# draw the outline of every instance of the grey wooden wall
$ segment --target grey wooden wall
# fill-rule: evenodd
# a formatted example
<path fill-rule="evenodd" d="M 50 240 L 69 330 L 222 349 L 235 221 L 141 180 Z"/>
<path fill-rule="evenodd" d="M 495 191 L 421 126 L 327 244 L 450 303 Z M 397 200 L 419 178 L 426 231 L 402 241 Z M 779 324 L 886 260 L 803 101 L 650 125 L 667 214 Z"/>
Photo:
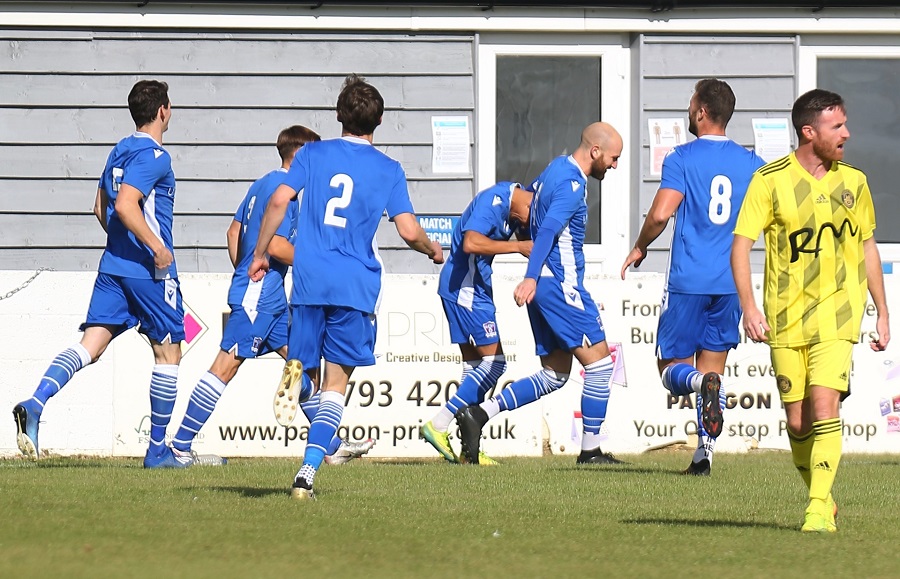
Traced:
<path fill-rule="evenodd" d="M 0 260 L 0 270 L 50 267 L 60 270 L 95 270 L 106 238 L 91 212 L 98 177 L 111 146 L 135 129 L 127 108 L 127 93 L 136 80 L 150 78 L 168 81 L 174 114 L 163 144 L 171 152 L 177 181 L 175 227 L 176 259 L 182 272 L 227 272 L 232 270 L 225 249 L 225 232 L 240 200 L 253 180 L 281 164 L 273 143 L 280 129 L 293 124 L 305 124 L 328 139 L 341 133 L 333 110 L 344 76 L 352 71 L 364 76 L 382 92 L 386 107 L 383 124 L 375 132 L 375 145 L 402 163 L 407 173 L 413 203 L 418 213 L 460 213 L 473 196 L 473 174 L 442 176 L 431 173 L 431 116 L 464 115 L 474 120 L 473 38 L 468 36 L 269 34 L 25 31 L 0 29 Z M 388 271 L 423 271 L 424 257 L 397 250 L 406 246 L 386 219 L 377 235 Z"/>
<path fill-rule="evenodd" d="M 632 242 L 636 239 L 659 185 L 659 177 L 651 175 L 648 118 L 683 118 L 687 129 L 687 110 L 695 83 L 702 78 L 715 77 L 728 82 L 736 96 L 735 112 L 727 128 L 727 135 L 741 145 L 752 147 L 754 143 L 751 118 L 789 117 L 796 94 L 796 46 L 794 37 L 668 36 L 639 35 L 633 45 L 632 62 L 638 66 L 636 93 L 639 99 L 638 114 L 633 118 L 632 134 L 640 136 L 640 142 L 631 148 L 639 157 L 639 173 L 634 177 L 632 189 L 639 194 L 632 196 Z M 640 271 L 666 271 L 674 220 L 670 220 L 665 232 L 653 243 Z M 761 265 L 763 256 L 755 251 L 752 257 L 755 266 Z M 795 146 L 797 139 L 791 134 Z"/>

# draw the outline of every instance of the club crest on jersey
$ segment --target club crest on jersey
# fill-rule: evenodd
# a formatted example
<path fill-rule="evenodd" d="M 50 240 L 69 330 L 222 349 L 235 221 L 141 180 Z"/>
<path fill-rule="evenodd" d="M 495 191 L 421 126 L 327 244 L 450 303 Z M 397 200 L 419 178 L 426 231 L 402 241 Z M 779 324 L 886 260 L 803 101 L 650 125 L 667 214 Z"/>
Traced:
<path fill-rule="evenodd" d="M 261 345 L 262 341 L 262 337 L 257 336 L 253 338 L 253 339 L 251 347 L 251 351 L 253 354 L 257 354 Z"/>
<path fill-rule="evenodd" d="M 848 209 L 852 209 L 855 204 L 855 197 L 853 193 L 849 190 L 845 189 L 842 194 L 841 197 L 843 203 Z"/>
<path fill-rule="evenodd" d="M 484 333 L 486 338 L 493 338 L 497 336 L 497 331 L 495 322 L 489 321 L 483 324 Z"/>

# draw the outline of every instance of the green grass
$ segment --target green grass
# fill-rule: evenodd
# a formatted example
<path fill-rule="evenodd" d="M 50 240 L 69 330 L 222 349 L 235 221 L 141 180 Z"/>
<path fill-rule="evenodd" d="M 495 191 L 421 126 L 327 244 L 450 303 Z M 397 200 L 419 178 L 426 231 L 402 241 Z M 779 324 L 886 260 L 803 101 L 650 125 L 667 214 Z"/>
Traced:
<path fill-rule="evenodd" d="M 575 467 L 573 458 L 509 459 L 496 468 L 463 467 L 437 462 L 358 462 L 342 467 L 324 467 L 316 478 L 317 502 L 292 502 L 286 493 L 299 461 L 267 459 L 236 459 L 226 466 L 173 471 L 144 471 L 138 459 L 46 459 L 36 463 L 15 459 L 0 461 L 0 576 L 11 577 L 388 577 L 604 577 L 730 577 L 896 577 L 900 560 L 900 458 L 863 455 L 843 457 L 835 493 L 841 509 L 837 535 L 802 535 L 798 530 L 806 498 L 787 452 L 717 456 L 712 478 L 677 476 L 690 460 L 687 452 L 662 452 L 624 457 L 630 464 L 613 467 Z"/>

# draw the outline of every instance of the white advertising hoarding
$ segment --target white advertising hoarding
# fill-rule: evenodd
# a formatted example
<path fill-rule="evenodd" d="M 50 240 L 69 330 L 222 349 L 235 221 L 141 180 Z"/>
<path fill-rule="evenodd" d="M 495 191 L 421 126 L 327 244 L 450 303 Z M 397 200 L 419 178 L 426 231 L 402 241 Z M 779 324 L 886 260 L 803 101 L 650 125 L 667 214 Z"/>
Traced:
<path fill-rule="evenodd" d="M 377 364 L 355 372 L 340 433 L 352 439 L 377 438 L 371 457 L 437 457 L 429 445 L 418 437 L 418 427 L 432 417 L 455 389 L 460 376 L 459 349 L 450 342 L 433 275 L 388 275 L 378 322 Z M 612 385 L 603 450 L 626 454 L 686 439 L 694 432 L 695 411 L 689 398 L 672 398 L 660 384 L 653 350 L 663 282 L 662 275 L 630 275 L 627 281 L 590 275 L 585 283 L 599 305 L 609 342 L 621 342 L 629 386 Z M 55 454 L 143 456 L 149 433 L 149 379 L 154 359 L 145 341 L 132 330 L 116 339 L 99 362 L 83 370 L 50 402 L 42 415 L 40 449 Z M 94 278 L 92 273 L 44 272 L 25 289 L 0 301 L 0 354 L 5 371 L 0 376 L 0 410 L 30 396 L 52 357 L 79 339 L 77 328 L 84 318 Z M 303 453 L 308 425 L 301 414 L 289 428 L 276 425 L 271 403 L 282 368 L 281 358 L 271 355 L 244 363 L 195 443 L 196 450 L 230 456 L 298 456 Z M 872 307 L 863 320 L 863 342 L 855 348 L 851 396 L 844 404 L 844 449 L 848 452 L 900 452 L 900 347 L 893 342 L 886 353 L 873 353 L 866 343 L 876 321 Z M 730 354 L 724 384 L 729 399 L 718 451 L 745 451 L 751 447 L 788 449 L 784 420 L 766 345 L 746 342 Z M 569 383 L 556 393 L 515 412 L 500 413 L 485 429 L 484 451 L 493 456 L 540 455 L 546 442 L 552 453 L 576 454 L 580 445 L 580 367 L 575 362 Z M 181 280 L 184 297 L 205 332 L 198 334 L 180 365 L 178 399 L 169 434 L 175 433 L 196 380 L 207 370 L 218 350 L 229 277 L 221 274 L 184 274 Z M 539 367 L 525 310 L 516 307 L 511 297 L 522 266 L 501 263 L 494 280 L 499 329 L 509 366 L 499 385 L 534 373 Z M 0 421 L 0 456 L 17 454 L 12 417 Z M 22 283 L 32 272 L 0 272 L 0 295 Z M 886 277 L 890 308 L 897 310 L 898 285 L 891 274 Z"/>

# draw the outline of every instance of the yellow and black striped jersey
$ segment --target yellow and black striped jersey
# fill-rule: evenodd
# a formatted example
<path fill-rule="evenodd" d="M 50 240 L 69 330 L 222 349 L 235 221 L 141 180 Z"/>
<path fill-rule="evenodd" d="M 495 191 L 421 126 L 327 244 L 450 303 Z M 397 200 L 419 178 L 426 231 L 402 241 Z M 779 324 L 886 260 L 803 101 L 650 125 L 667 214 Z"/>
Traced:
<path fill-rule="evenodd" d="M 863 241 L 872 237 L 875 227 L 875 216 L 871 196 L 864 173 L 844 162 L 835 162 L 824 177 L 818 180 L 802 167 L 793 153 L 763 166 L 753 176 L 737 220 L 735 234 L 755 240 L 765 232 L 766 258 L 763 309 L 770 327 L 769 344 L 773 347 L 792 347 L 838 339 L 858 342 L 862 317 L 867 301 L 867 282 Z"/>

